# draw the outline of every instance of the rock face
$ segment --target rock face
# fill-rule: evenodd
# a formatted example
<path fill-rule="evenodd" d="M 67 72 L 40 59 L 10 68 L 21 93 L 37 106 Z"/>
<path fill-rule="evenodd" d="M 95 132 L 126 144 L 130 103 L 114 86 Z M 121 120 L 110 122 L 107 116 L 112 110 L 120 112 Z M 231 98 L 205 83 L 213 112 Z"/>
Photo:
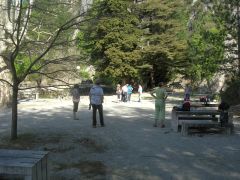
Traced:
<path fill-rule="evenodd" d="M 0 82 L 0 107 L 3 106 L 5 106 L 9 104 L 11 97 L 11 93 L 9 85 L 1 81 Z M 1 24 L 5 25 L 5 27 L 9 28 L 11 25 L 7 17 L 8 17 L 7 11 L 2 9 L 6 8 L 7 4 L 7 0 L 0 0 L 0 24 L 3 25 Z M 5 70 L 1 70 L 5 65 L 5 64 L 3 60 L 0 56 L 0 79 L 7 80 L 9 81 L 11 77 L 9 71 Z M 0 40 L 0 55 L 4 52 L 4 51 L 6 48 L 6 46 L 5 41 Z M 0 30 L 0 39 L 5 38 L 5 33 L 1 25 Z"/>

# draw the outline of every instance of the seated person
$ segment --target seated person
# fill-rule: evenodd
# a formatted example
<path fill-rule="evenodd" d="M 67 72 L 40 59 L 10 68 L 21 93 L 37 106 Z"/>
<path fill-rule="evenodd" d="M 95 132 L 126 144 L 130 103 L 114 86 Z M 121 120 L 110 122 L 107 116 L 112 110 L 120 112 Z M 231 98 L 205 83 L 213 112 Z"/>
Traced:
<path fill-rule="evenodd" d="M 175 106 L 172 108 L 175 109 L 177 111 L 190 111 L 190 109 L 191 105 L 189 100 L 185 100 L 182 105 L 181 107 Z"/>
<path fill-rule="evenodd" d="M 228 115 L 228 111 L 230 107 L 229 104 L 223 101 L 222 101 L 218 107 L 218 109 L 221 113 L 220 114 L 220 122 L 221 126 L 225 126 L 228 122 L 229 119 Z"/>

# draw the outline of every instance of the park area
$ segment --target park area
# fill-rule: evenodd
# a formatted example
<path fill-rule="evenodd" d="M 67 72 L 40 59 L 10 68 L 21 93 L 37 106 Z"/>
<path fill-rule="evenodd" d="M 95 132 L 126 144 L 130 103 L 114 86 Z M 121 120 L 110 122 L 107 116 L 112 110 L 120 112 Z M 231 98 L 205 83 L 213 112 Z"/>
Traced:
<path fill-rule="evenodd" d="M 67 0 L 0 0 L 0 180 L 176 180 L 240 180 L 240 145 L 239 141 L 240 131 L 240 0 L 234 0 Z M 101 112 L 97 116 L 99 122 L 96 126 L 96 108 Z M 101 109 L 104 95 L 103 114 Z M 78 109 L 79 96 L 81 99 Z"/>
<path fill-rule="evenodd" d="M 59 99 L 43 99 L 19 101 L 18 139 L 10 141 L 10 125 L 11 113 L 10 109 L 1 109 L 0 114 L 0 149 L 18 149 L 40 151 L 48 151 L 48 174 L 50 180 L 108 180 L 176 180 L 211 180 L 216 179 L 231 180 L 240 179 L 239 167 L 240 159 L 240 149 L 239 138 L 240 134 L 239 121 L 236 117 L 234 120 L 234 133 L 230 135 L 215 131 L 206 131 L 193 133 L 187 136 L 181 136 L 181 132 L 174 132 L 171 127 L 171 115 L 172 107 L 179 104 L 182 100 L 182 94 L 174 93 L 169 96 L 166 103 L 166 128 L 153 127 L 154 119 L 154 100 L 150 97 L 149 93 L 144 93 L 142 103 L 137 102 L 137 93 L 132 96 L 132 102 L 123 103 L 117 101 L 116 95 L 105 96 L 104 105 L 104 115 L 106 127 L 102 127 L 92 128 L 92 111 L 88 110 L 88 105 L 89 101 L 87 96 L 82 96 L 79 109 L 79 120 L 72 120 L 72 103 L 71 98 Z"/>

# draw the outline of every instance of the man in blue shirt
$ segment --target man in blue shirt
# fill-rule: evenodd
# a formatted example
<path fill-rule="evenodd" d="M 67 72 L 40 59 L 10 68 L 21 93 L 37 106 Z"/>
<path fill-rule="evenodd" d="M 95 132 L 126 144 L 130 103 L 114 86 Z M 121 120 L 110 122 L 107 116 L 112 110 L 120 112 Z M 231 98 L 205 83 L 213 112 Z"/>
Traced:
<path fill-rule="evenodd" d="M 92 124 L 93 128 L 96 128 L 97 121 L 96 120 L 96 112 L 98 109 L 99 114 L 101 127 L 104 127 L 103 111 L 103 107 L 102 104 L 104 99 L 104 95 L 103 90 L 100 85 L 100 80 L 96 80 L 95 84 L 90 90 L 89 95 L 90 103 L 92 107 L 93 111 L 93 120 Z"/>

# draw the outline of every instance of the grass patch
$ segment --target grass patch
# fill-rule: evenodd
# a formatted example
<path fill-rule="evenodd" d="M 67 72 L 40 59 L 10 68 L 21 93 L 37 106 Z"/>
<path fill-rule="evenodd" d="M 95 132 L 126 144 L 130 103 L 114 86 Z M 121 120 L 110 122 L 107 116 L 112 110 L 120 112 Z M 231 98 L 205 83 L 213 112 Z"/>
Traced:
<path fill-rule="evenodd" d="M 39 136 L 35 134 L 31 133 L 26 133 L 24 134 L 19 134 L 17 139 L 13 140 L 10 139 L 10 137 L 3 137 L 0 142 L 0 148 L 9 149 L 33 149 L 34 147 L 45 146 L 48 144 L 59 144 L 61 140 L 64 135 L 60 134 L 49 136 L 47 138 Z M 61 149 L 55 148 L 58 149 L 54 151 L 65 151 L 65 149 Z M 47 148 L 43 148 L 46 149 L 47 151 Z"/>
<path fill-rule="evenodd" d="M 79 143 L 80 144 L 88 149 L 93 150 L 95 152 L 102 153 L 106 151 L 107 147 L 105 145 L 98 143 L 94 140 L 90 138 L 85 138 L 87 137 L 83 138 L 82 138 L 75 141 L 75 143 Z"/>
<path fill-rule="evenodd" d="M 67 164 L 58 164 L 57 170 L 63 170 L 67 169 L 76 168 L 80 170 L 81 171 L 81 175 L 83 176 L 91 179 L 92 178 L 95 176 L 106 176 L 107 172 L 107 166 L 105 165 L 100 161 L 81 161 L 77 163 Z"/>

